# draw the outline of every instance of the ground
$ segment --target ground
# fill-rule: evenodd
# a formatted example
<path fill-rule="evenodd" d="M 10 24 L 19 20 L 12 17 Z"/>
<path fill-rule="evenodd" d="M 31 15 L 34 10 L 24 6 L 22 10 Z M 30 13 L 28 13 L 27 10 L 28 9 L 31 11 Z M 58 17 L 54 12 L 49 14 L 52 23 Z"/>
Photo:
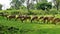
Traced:
<path fill-rule="evenodd" d="M 20 33 L 18 32 L 17 34 L 60 34 L 60 25 L 48 24 L 42 24 L 34 23 L 26 22 L 22 23 L 20 20 L 16 21 L 14 19 L 10 20 L 5 19 L 7 18 L 0 17 L 0 24 L 1 24 L 5 26 L 14 27 L 19 28 Z M 8 32 L 8 34 L 9 34 L 9 33 Z"/>

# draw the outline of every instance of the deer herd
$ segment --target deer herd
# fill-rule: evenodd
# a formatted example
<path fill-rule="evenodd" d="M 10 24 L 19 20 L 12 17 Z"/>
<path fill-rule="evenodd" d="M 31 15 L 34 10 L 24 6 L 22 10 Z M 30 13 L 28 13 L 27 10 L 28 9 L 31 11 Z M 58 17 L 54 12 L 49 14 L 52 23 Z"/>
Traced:
<path fill-rule="evenodd" d="M 0 13 L 0 16 L 8 18 L 6 19 L 8 20 L 15 19 L 17 21 L 19 18 L 22 22 L 22 24 L 24 20 L 28 20 L 31 21 L 32 24 L 32 21 L 36 20 L 37 21 L 42 20 L 44 22 L 42 23 L 47 23 L 48 25 L 49 22 L 53 22 L 51 23 L 56 25 L 59 21 L 60 23 L 60 18 L 55 18 L 55 16 L 39 16 L 41 17 L 34 15 L 32 15 L 32 17 L 29 15 L 11 15 Z"/>

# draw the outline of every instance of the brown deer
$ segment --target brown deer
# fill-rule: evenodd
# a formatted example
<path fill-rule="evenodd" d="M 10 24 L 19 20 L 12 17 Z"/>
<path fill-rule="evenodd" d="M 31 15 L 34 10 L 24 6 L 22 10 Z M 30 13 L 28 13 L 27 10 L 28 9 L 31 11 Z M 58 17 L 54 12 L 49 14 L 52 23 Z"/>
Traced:
<path fill-rule="evenodd" d="M 53 20 L 55 18 L 53 17 L 48 17 L 47 22 L 47 23 Z"/>
<path fill-rule="evenodd" d="M 48 16 L 44 17 L 43 16 L 38 19 L 42 19 L 45 24 L 46 22 L 47 20 L 47 23 L 54 19 L 54 17 L 46 17 Z"/>
<path fill-rule="evenodd" d="M 43 16 L 42 16 L 38 18 L 40 19 L 38 20 L 42 20 L 42 22 L 45 17 Z"/>
<path fill-rule="evenodd" d="M 38 16 L 34 16 L 31 20 L 31 23 L 34 19 L 35 20 L 39 21 Z"/>
<path fill-rule="evenodd" d="M 26 21 L 27 19 L 31 20 L 31 17 L 29 15 L 25 15 L 24 18 Z"/>
<path fill-rule="evenodd" d="M 60 18 L 56 18 L 52 20 L 52 23 L 56 25 L 57 22 L 60 22 Z"/>
<path fill-rule="evenodd" d="M 17 15 L 8 15 L 7 18 L 8 19 L 10 20 L 14 18 L 15 20 L 16 16 Z"/>
<path fill-rule="evenodd" d="M 27 15 L 19 15 L 16 19 L 16 20 L 19 19 L 23 22 L 25 20 L 29 19 L 30 21 L 31 17 Z"/>
<path fill-rule="evenodd" d="M 43 16 L 42 16 L 38 19 L 43 19 L 45 17 Z"/>
<path fill-rule="evenodd" d="M 19 19 L 23 22 L 25 18 L 24 15 L 18 15 L 18 16 L 15 20 Z"/>

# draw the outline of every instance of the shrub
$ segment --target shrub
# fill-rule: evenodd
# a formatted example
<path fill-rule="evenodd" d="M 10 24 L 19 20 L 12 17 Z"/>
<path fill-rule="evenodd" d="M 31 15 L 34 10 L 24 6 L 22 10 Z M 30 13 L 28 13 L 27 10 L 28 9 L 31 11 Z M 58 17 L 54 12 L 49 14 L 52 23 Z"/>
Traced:
<path fill-rule="evenodd" d="M 44 15 L 45 13 L 45 11 L 41 10 L 31 10 L 31 15 Z"/>
<path fill-rule="evenodd" d="M 51 9 L 49 12 L 49 14 L 54 14 L 52 15 L 58 14 L 58 11 L 55 9 Z"/>
<path fill-rule="evenodd" d="M 37 9 L 47 10 L 52 8 L 52 3 L 42 2 L 43 3 L 38 3 L 36 6 Z"/>

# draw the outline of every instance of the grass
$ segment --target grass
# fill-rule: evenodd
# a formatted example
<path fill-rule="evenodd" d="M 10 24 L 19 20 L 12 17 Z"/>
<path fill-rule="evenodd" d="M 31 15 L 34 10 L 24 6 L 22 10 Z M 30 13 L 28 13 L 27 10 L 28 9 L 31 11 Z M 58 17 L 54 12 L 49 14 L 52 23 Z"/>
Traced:
<path fill-rule="evenodd" d="M 20 32 L 16 33 L 11 33 L 14 34 L 60 34 L 60 25 L 48 24 L 43 24 L 33 23 L 27 22 L 21 23 L 21 21 L 20 20 L 16 21 L 14 19 L 10 20 L 5 19 L 7 18 L 0 17 L 0 24 L 4 25 L 5 26 L 14 27 L 19 28 Z M 12 34 L 8 32 L 7 34 Z M 5 32 L 5 34 L 6 34 L 6 33 Z"/>

